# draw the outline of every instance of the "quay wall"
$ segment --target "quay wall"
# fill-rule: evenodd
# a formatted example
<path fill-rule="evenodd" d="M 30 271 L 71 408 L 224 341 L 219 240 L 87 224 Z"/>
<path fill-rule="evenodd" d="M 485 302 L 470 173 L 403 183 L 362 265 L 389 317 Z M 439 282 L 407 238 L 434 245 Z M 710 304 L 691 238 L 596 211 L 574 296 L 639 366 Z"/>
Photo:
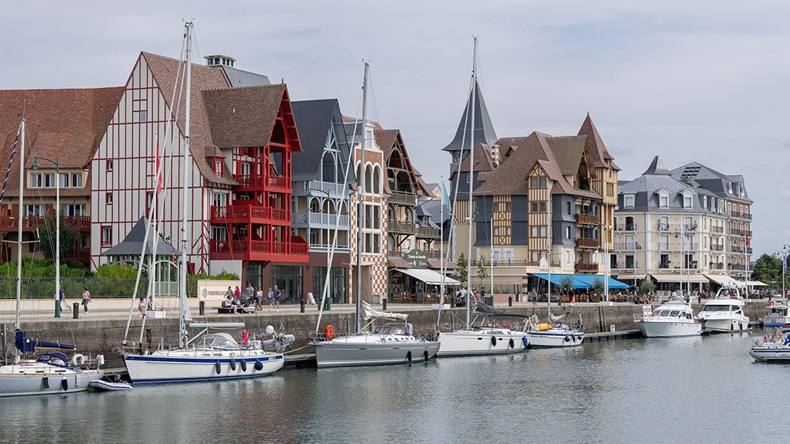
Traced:
<path fill-rule="evenodd" d="M 87 355 L 104 354 L 111 364 L 114 350 L 118 350 L 126 330 L 127 319 L 118 317 L 103 319 L 90 318 L 75 320 L 69 319 L 26 321 L 24 326 L 29 338 L 63 341 L 77 345 L 77 352 Z M 268 325 L 296 336 L 297 340 L 292 350 L 301 349 L 300 353 L 310 352 L 307 344 L 315 333 L 318 311 L 313 309 L 303 313 L 296 311 L 275 313 L 267 312 L 257 315 L 218 315 L 194 316 L 193 321 L 224 322 L 245 322 L 251 337 L 255 334 L 262 335 Z M 618 304 L 611 306 L 600 306 L 596 304 L 577 305 L 569 313 L 569 321 L 576 324 L 581 316 L 586 333 L 610 331 L 610 326 L 614 324 L 616 331 L 633 329 L 635 316 L 641 315 L 643 306 L 634 304 Z M 149 319 L 144 327 L 151 329 L 151 340 L 154 347 L 161 341 L 165 344 L 177 344 L 178 319 L 173 317 L 164 319 Z M 437 322 L 437 311 L 426 307 L 408 310 L 409 320 L 414 326 L 415 335 L 432 336 Z M 333 324 L 337 335 L 344 334 L 354 329 L 354 312 L 329 310 L 323 314 L 321 332 L 326 324 Z M 443 330 L 463 327 L 466 315 L 464 307 L 443 311 L 439 326 Z M 501 304 L 496 307 L 506 313 L 527 316 L 536 315 L 542 320 L 546 319 L 546 305 L 535 306 L 528 304 L 511 307 Z M 3 356 L 9 357 L 13 344 L 14 332 L 13 321 L 0 322 Z M 765 302 L 746 304 L 746 314 L 754 321 L 765 315 Z M 132 320 L 129 337 L 129 342 L 139 342 L 142 320 L 136 318 Z M 523 318 L 513 317 L 499 317 L 495 319 L 499 324 L 523 325 Z M 564 314 L 563 306 L 552 306 L 551 311 L 554 316 Z M 390 303 L 388 310 L 399 311 L 398 305 Z M 693 304 L 695 314 L 702 309 L 702 304 Z M 479 323 L 482 318 L 473 313 L 471 318 Z M 239 332 L 232 332 L 237 338 Z"/>

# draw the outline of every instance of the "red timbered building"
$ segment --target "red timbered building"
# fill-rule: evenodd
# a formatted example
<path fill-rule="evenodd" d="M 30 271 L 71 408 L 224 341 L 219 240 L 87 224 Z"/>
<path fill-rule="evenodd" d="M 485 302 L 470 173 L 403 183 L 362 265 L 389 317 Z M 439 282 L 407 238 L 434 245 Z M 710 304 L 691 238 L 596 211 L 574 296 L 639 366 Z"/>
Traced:
<path fill-rule="evenodd" d="M 59 184 L 62 222 L 76 231 L 76 243 L 61 245 L 61 259 L 90 263 L 89 241 L 90 225 L 90 194 L 91 182 L 88 170 L 90 160 L 123 92 L 122 86 L 113 88 L 26 90 L 0 90 L 0 162 L 3 166 L 1 182 L 6 178 L 6 167 L 10 165 L 4 196 L 0 205 L 0 238 L 3 242 L 0 248 L 0 261 L 15 260 L 18 228 L 21 223 L 23 228 L 23 256 L 42 258 L 41 245 L 35 242 L 37 233 L 51 232 L 47 239 L 54 239 L 54 228 L 45 217 L 55 209 L 57 180 Z M 23 114 L 27 125 L 25 155 L 24 208 L 19 209 L 19 148 L 10 164 L 18 128 Z M 37 159 L 38 168 L 32 168 Z"/>
<path fill-rule="evenodd" d="M 269 286 L 273 277 L 265 271 L 271 263 L 307 263 L 307 242 L 291 234 L 291 153 L 301 150 L 286 85 L 269 85 L 265 77 L 254 86 L 234 87 L 228 73 L 234 67 L 192 65 L 189 184 L 187 195 L 182 194 L 182 176 L 186 103 L 179 80 L 184 68 L 178 60 L 143 52 L 138 59 L 105 134 L 90 164 L 92 180 L 92 256 L 94 266 L 108 261 L 101 253 L 121 241 L 141 216 L 155 203 L 159 233 L 178 249 L 187 249 L 190 272 L 214 274 L 224 271 L 236 273 L 255 286 Z M 156 193 L 157 152 L 162 157 L 163 191 Z M 181 239 L 180 231 L 183 205 L 189 207 L 187 239 Z M 247 79 L 256 77 L 247 72 Z"/>

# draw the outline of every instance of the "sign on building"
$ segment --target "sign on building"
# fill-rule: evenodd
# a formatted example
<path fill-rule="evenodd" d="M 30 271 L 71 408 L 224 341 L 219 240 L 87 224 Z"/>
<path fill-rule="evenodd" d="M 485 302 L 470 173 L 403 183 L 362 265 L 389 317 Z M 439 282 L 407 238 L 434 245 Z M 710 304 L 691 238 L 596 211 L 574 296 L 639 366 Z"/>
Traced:
<path fill-rule="evenodd" d="M 422 250 L 417 249 L 413 249 L 403 254 L 402 258 L 409 263 L 410 267 L 417 268 L 427 268 L 428 263 L 427 258 L 425 254 Z"/>

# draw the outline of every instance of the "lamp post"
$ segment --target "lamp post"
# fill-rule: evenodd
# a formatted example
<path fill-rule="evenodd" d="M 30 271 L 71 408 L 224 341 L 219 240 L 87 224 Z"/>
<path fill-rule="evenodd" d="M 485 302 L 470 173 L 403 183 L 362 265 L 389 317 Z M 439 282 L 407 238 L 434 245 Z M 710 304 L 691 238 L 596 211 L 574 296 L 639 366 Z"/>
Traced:
<path fill-rule="evenodd" d="M 56 223 L 56 238 L 55 261 L 56 274 L 55 279 L 55 292 L 54 296 L 55 302 L 55 316 L 53 317 L 59 318 L 61 309 L 60 302 L 60 293 L 61 289 L 60 278 L 60 202 L 59 195 L 60 185 L 59 162 L 59 158 L 53 160 L 48 158 L 42 157 L 42 160 L 45 160 L 55 165 L 56 203 L 55 213 Z M 37 156 L 34 156 L 34 162 L 32 166 L 32 170 L 38 170 L 40 166 L 37 161 Z"/>

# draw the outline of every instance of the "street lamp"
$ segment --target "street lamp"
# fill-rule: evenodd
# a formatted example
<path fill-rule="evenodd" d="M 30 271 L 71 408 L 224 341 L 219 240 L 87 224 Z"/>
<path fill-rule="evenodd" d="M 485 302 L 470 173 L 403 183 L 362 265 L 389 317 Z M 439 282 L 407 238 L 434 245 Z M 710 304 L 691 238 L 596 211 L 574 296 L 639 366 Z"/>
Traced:
<path fill-rule="evenodd" d="M 55 293 L 54 297 L 55 301 L 55 316 L 53 317 L 59 318 L 61 309 L 60 302 L 60 293 L 61 289 L 60 278 L 60 201 L 59 197 L 60 183 L 59 162 L 59 158 L 53 160 L 48 158 L 42 157 L 42 160 L 45 160 L 55 165 L 56 199 L 55 217 L 56 219 L 56 239 L 55 262 L 56 274 L 55 281 Z M 38 170 L 40 166 L 37 161 L 37 156 L 34 156 L 34 162 L 32 165 L 32 170 Z"/>

